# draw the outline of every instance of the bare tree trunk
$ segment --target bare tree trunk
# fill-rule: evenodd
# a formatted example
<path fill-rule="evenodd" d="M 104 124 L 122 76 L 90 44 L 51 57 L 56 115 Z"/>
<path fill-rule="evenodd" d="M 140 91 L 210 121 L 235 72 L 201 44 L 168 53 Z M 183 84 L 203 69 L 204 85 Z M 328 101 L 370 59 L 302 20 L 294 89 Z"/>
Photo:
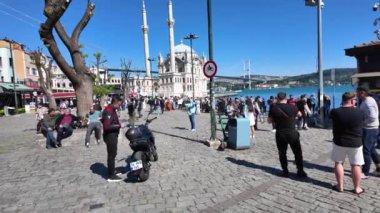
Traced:
<path fill-rule="evenodd" d="M 57 104 L 55 98 L 53 96 L 53 92 L 50 90 L 45 90 L 43 91 L 46 96 L 49 103 L 49 108 L 57 109 Z"/>
<path fill-rule="evenodd" d="M 82 98 L 77 98 L 77 116 L 82 117 L 83 117 L 86 115 L 79 112 L 85 112 L 87 113 L 92 105 L 93 101 L 93 81 L 91 77 L 87 75 L 86 74 L 83 78 L 83 81 L 79 84 L 78 85 L 74 85 L 75 92 L 77 97 L 81 97 Z M 91 79 L 86 79 L 89 78 Z"/>
<path fill-rule="evenodd" d="M 84 117 L 92 103 L 93 86 L 94 78 L 93 74 L 86 68 L 83 56 L 80 50 L 79 39 L 81 33 L 88 23 L 93 15 L 93 11 L 96 6 L 88 1 L 87 7 L 82 17 L 75 27 L 70 37 L 60 21 L 60 19 L 66 11 L 72 0 L 45 0 L 44 14 L 47 18 L 44 23 L 41 24 L 39 32 L 41 39 L 58 65 L 71 82 L 76 92 L 77 100 L 77 115 L 80 117 Z M 72 65 L 69 64 L 63 56 L 57 43 L 53 31 L 54 29 L 69 52 L 71 57 Z"/>

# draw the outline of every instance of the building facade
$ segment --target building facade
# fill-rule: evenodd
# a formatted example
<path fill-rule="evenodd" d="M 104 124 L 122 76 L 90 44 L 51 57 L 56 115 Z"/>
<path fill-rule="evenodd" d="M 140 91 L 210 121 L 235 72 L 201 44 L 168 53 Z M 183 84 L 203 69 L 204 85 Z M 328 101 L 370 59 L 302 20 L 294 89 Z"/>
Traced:
<path fill-rule="evenodd" d="M 199 57 L 197 53 L 188 46 L 181 41 L 180 44 L 174 47 L 175 67 L 174 73 L 170 68 L 170 55 L 169 53 L 165 59 L 160 55 L 158 58 L 158 68 L 159 74 L 158 79 L 159 87 L 158 92 L 160 96 L 187 96 L 192 97 L 193 91 L 192 67 L 191 62 L 193 61 L 194 83 L 194 89 L 195 97 L 203 97 L 207 95 L 207 79 L 203 73 L 203 66 L 207 60 L 205 56 Z M 191 58 L 191 51 L 193 55 L 193 60 Z"/>
<path fill-rule="evenodd" d="M 6 39 L 0 39 L 0 82 L 13 82 L 14 77 L 13 70 L 15 74 L 15 81 L 18 83 L 23 83 L 26 77 L 25 68 L 25 56 L 24 45 L 18 43 L 13 41 L 12 42 Z"/>

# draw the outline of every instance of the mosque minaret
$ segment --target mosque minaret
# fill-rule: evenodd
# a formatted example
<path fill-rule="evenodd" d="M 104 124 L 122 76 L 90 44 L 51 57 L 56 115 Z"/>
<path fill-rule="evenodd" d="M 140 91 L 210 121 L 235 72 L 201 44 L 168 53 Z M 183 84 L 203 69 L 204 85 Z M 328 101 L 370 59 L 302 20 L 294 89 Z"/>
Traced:
<path fill-rule="evenodd" d="M 170 53 L 170 72 L 175 72 L 175 60 L 174 43 L 174 23 L 172 5 L 172 0 L 168 0 L 168 17 L 169 35 Z"/>
<path fill-rule="evenodd" d="M 143 96 L 178 97 L 186 96 L 191 97 L 194 89 L 195 97 L 203 97 L 207 96 L 207 80 L 202 71 L 203 66 L 207 60 L 205 56 L 199 57 L 195 51 L 181 41 L 178 45 L 174 46 L 174 24 L 172 4 L 172 0 L 168 0 L 168 16 L 169 36 L 170 51 L 164 58 L 160 53 L 157 58 L 157 64 L 158 76 L 153 77 L 149 59 L 149 49 L 147 15 L 145 4 L 145 0 L 142 0 L 142 11 L 143 23 L 142 28 L 144 39 L 144 45 L 146 76 L 141 76 L 137 75 L 132 77 L 128 80 L 128 86 L 134 92 Z M 194 77 L 194 83 L 193 85 L 192 70 L 191 61 L 193 61 Z"/>
<path fill-rule="evenodd" d="M 144 37 L 144 46 L 145 60 L 146 76 L 149 77 L 150 77 L 151 73 L 150 67 L 149 54 L 149 49 L 148 32 L 147 18 L 145 4 L 145 0 L 142 1 L 143 6 L 142 10 L 143 20 L 143 24 L 142 29 Z"/>

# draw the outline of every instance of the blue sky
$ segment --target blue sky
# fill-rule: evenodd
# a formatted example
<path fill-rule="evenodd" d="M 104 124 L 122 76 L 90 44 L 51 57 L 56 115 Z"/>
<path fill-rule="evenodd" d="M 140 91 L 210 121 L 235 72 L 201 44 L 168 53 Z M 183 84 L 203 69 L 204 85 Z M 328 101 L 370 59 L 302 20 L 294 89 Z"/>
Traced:
<path fill-rule="evenodd" d="M 214 59 L 218 65 L 218 75 L 242 75 L 243 65 L 244 60 L 250 59 L 252 73 L 256 74 L 279 75 L 293 75 L 316 72 L 316 8 L 304 6 L 304 0 L 280 0 L 276 1 L 262 0 L 213 0 L 213 35 Z M 101 52 L 108 61 L 107 67 L 120 68 L 120 59 L 124 58 L 132 61 L 132 68 L 144 68 L 144 52 L 142 30 L 142 0 L 92 0 L 96 5 L 95 14 L 83 32 L 80 38 L 80 43 L 85 45 L 83 52 L 91 55 L 95 52 Z M 344 55 L 344 49 L 375 39 L 373 22 L 380 14 L 372 11 L 372 6 L 378 0 L 325 0 L 325 7 L 323 11 L 323 69 L 345 67 L 356 67 L 355 59 Z M 43 45 L 39 38 L 38 31 L 39 23 L 46 19 L 42 15 L 44 0 L 0 0 L 0 38 L 6 37 L 24 44 L 31 50 Z M 173 0 L 173 10 L 175 22 L 174 31 L 176 45 L 191 31 L 200 37 L 192 43 L 199 56 L 205 53 L 208 58 L 207 21 L 207 9 L 206 0 Z M 164 57 L 169 51 L 169 40 L 167 22 L 168 15 L 167 0 L 146 0 L 148 16 L 150 52 L 151 57 L 155 57 L 161 52 Z M 83 13 L 87 0 L 77 0 L 72 2 L 62 21 L 69 34 Z M 94 58 L 90 56 L 89 63 L 93 62 Z M 154 63 L 154 70 L 158 69 Z"/>

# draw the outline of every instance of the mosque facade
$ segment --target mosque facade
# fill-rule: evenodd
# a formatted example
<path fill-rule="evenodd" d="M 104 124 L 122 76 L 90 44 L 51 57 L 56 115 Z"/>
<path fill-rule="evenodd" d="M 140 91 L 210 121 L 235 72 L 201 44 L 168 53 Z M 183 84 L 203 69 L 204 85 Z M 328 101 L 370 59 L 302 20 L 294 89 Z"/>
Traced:
<path fill-rule="evenodd" d="M 145 1 L 143 0 L 143 8 L 142 12 L 143 24 L 142 28 L 144 39 L 145 64 L 146 74 L 144 77 L 140 76 L 135 76 L 129 79 L 128 86 L 134 90 L 134 91 L 143 95 L 168 97 L 181 96 L 185 96 L 192 97 L 194 88 L 194 97 L 202 97 L 207 96 L 207 84 L 208 80 L 203 73 L 203 66 L 207 60 L 205 56 L 200 57 L 195 51 L 181 41 L 178 45 L 174 46 L 174 21 L 172 7 L 172 1 L 168 0 L 168 17 L 169 39 L 169 45 L 170 51 L 165 58 L 160 54 L 157 59 L 158 76 L 152 76 L 150 68 L 152 60 L 149 56 L 148 28 L 147 19 L 147 12 L 145 6 Z"/>

